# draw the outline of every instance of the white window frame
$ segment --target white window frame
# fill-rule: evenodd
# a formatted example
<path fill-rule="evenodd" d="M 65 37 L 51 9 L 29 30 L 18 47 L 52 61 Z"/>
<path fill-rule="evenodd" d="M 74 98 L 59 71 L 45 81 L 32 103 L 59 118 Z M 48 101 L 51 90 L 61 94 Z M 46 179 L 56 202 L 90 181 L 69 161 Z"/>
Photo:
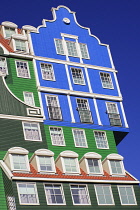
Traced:
<path fill-rule="evenodd" d="M 55 47 L 57 54 L 61 55 L 65 55 L 67 53 L 65 53 L 65 49 L 63 44 L 63 40 L 58 38 L 54 38 Z M 61 40 L 62 44 L 63 51 L 64 53 L 59 53 L 57 49 L 56 40 Z"/>
<path fill-rule="evenodd" d="M 14 50 L 16 53 L 19 52 L 24 54 L 25 52 L 25 54 L 28 53 L 29 53 L 29 51 L 28 42 L 25 40 L 12 38 L 13 46 Z M 23 42 L 25 42 L 25 49 L 26 47 L 25 51 L 23 50 L 17 50 L 16 47 L 16 42 L 17 40 Z"/>
<path fill-rule="evenodd" d="M 114 87 L 112 79 L 111 74 L 106 72 L 99 72 L 100 76 L 101 84 L 102 82 L 102 87 L 106 89 L 114 89 Z M 102 78 L 101 74 L 105 74 L 109 75 L 109 83 L 110 83 L 112 87 L 106 87 L 104 86 L 101 76 Z"/>
<path fill-rule="evenodd" d="M 18 193 L 19 203 L 21 205 L 40 205 L 39 202 L 38 194 L 37 190 L 36 183 L 34 183 L 30 182 L 32 183 L 28 182 L 24 183 L 26 182 L 17 182 L 17 189 Z M 19 189 L 19 184 L 26 184 L 26 185 L 30 184 L 34 185 L 35 192 L 36 196 L 37 203 L 21 203 L 21 201 Z"/>
<path fill-rule="evenodd" d="M 82 59 L 90 59 L 88 49 L 87 44 L 83 43 L 78 43 L 79 45 L 81 55 Z M 88 57 L 86 58 L 83 57 L 82 54 L 80 46 L 80 44 L 82 44 L 86 46 L 87 53 Z"/>
<path fill-rule="evenodd" d="M 23 132 L 24 134 L 24 139 L 30 141 L 37 141 L 42 142 L 42 139 L 40 127 L 39 123 L 30 121 L 22 121 Z M 24 123 L 35 124 L 38 126 L 38 131 L 40 139 L 38 140 L 31 139 L 27 139 L 26 136 L 25 130 Z"/>
<path fill-rule="evenodd" d="M 91 203 L 88 189 L 87 184 L 78 184 L 74 183 L 76 184 L 72 183 L 74 184 L 70 184 L 71 198 L 72 196 L 73 205 L 77 205 L 75 206 L 80 205 L 80 206 L 83 205 L 81 206 L 85 205 L 83 206 L 91 205 Z M 74 186 L 78 186 L 77 190 L 79 187 L 80 186 L 85 186 L 85 190 L 88 202 L 87 204 L 80 203 L 78 204 L 75 203 L 74 200 L 71 187 L 72 186 L 74 185 Z"/>
<path fill-rule="evenodd" d="M 87 171 L 89 175 L 103 175 L 103 171 L 101 159 L 93 158 L 86 158 L 85 160 L 87 168 Z M 90 171 L 88 163 L 88 159 L 97 160 L 98 162 L 98 164 L 100 172 L 96 173 L 97 172 L 90 172 Z"/>
<path fill-rule="evenodd" d="M 79 109 L 77 100 L 86 100 L 87 104 L 87 108 L 86 106 L 87 109 L 82 109 L 85 110 L 89 111 L 90 115 L 90 121 L 92 122 L 82 122 L 81 119 L 80 112 L 79 114 L 80 122 L 83 123 L 93 123 L 92 115 L 89 104 L 88 99 L 82 98 L 76 98 L 76 102 L 78 110 L 79 113 Z M 82 110 L 81 109 L 81 111 L 82 111 Z"/>
<path fill-rule="evenodd" d="M 88 148 L 86 136 L 85 131 L 84 129 L 79 129 L 73 128 L 72 131 L 74 141 L 75 145 L 75 147 L 77 147 Z M 84 136 L 85 142 L 85 146 L 82 146 L 78 145 L 80 146 L 76 145 L 76 142 L 74 132 L 75 130 L 82 131 Z"/>
<path fill-rule="evenodd" d="M 118 104 L 113 102 L 106 102 L 106 107 L 108 116 L 109 122 L 111 126 L 116 126 L 119 127 L 117 126 L 121 127 L 122 125 L 122 123 L 121 116 L 118 109 Z M 113 115 L 118 114 L 120 117 L 119 121 L 120 119 L 120 123 L 121 125 L 111 125 L 110 121 L 109 114 L 115 114 Z M 116 108 L 116 112 L 114 113 L 115 112 L 110 113 L 112 112 L 109 112 L 108 104 L 115 104 Z"/>
<path fill-rule="evenodd" d="M 32 79 L 31 78 L 30 73 L 29 66 L 27 61 L 17 60 L 15 60 L 16 71 L 17 73 L 17 77 L 22 78 Z M 19 76 L 19 74 L 17 66 L 17 62 L 27 63 L 25 64 L 27 64 L 27 68 L 28 74 L 30 76 L 26 77 Z"/>
<path fill-rule="evenodd" d="M 13 154 L 9 154 L 10 161 L 11 165 L 11 170 L 14 172 L 22 172 L 20 173 L 25 172 L 29 172 L 30 170 L 29 162 L 28 157 L 28 155 L 17 153 L 11 153 Z M 21 155 L 25 157 L 25 161 L 26 169 L 16 169 L 14 168 L 13 155 Z"/>
<path fill-rule="evenodd" d="M 76 41 L 73 41 L 65 40 L 67 52 L 68 56 L 73 57 L 80 57 L 79 54 L 79 53 Z M 75 47 L 77 55 L 70 55 L 68 50 L 67 43 L 74 43 L 75 45 Z"/>
<path fill-rule="evenodd" d="M 136 197 L 135 194 L 134 189 L 132 185 L 119 185 L 117 186 L 120 200 L 121 204 L 122 205 L 126 206 L 127 205 L 132 205 L 130 206 L 134 205 L 137 205 Z M 122 201 L 120 190 L 120 187 L 125 187 L 125 188 L 129 187 L 130 188 L 131 186 L 132 193 L 135 203 L 136 204 L 124 204 Z M 128 195 L 127 196 L 128 198 Z"/>
<path fill-rule="evenodd" d="M 4 61 L 5 67 L 4 68 L 6 69 L 6 73 L 2 73 L 0 70 L 0 75 L 7 74 L 8 76 L 8 71 L 7 62 L 5 57 L 0 56 L 0 59 L 3 59 Z M 1 69 L 1 65 L 0 67 Z M 0 60 L 0 62 L 1 62 L 1 61 Z"/>
<path fill-rule="evenodd" d="M 108 206 L 106 205 L 110 206 L 115 205 L 114 199 L 112 191 L 111 185 L 107 184 L 95 184 L 94 187 L 97 201 L 98 205 L 104 206 Z M 101 185 L 99 186 L 106 186 L 104 187 L 108 186 L 109 188 L 110 193 L 112 201 L 112 204 L 100 204 L 99 201 L 97 192 L 96 187 L 97 186 Z M 103 195 L 105 195 L 104 192 Z"/>
<path fill-rule="evenodd" d="M 54 71 L 53 65 L 49 63 L 45 63 L 41 62 L 40 65 L 40 66 L 42 77 L 43 80 L 52 81 L 56 81 Z M 53 78 L 54 79 L 47 79 L 43 77 L 43 71 L 41 65 L 41 64 L 46 65 L 50 65 L 51 67 L 51 71 Z"/>
<path fill-rule="evenodd" d="M 49 126 L 50 135 L 51 139 L 52 145 L 57 146 L 66 146 L 65 141 L 63 130 L 63 128 L 61 127 Z M 63 145 L 58 144 L 54 144 L 53 141 L 51 133 L 51 128 L 54 128 L 61 129 L 61 131 L 63 139 Z"/>
<path fill-rule="evenodd" d="M 4 35 L 5 39 L 9 39 L 13 34 L 16 34 L 16 28 L 7 26 L 4 26 Z M 7 28 L 11 30 L 11 29 L 15 32 L 10 35 L 11 36 L 6 36 L 6 28 Z"/>
<path fill-rule="evenodd" d="M 80 169 L 78 159 L 77 157 L 72 157 L 66 156 L 68 157 L 61 157 L 62 159 L 61 158 L 63 167 L 63 172 L 66 174 L 79 174 L 80 173 Z M 76 172 L 66 171 L 65 162 L 64 163 L 64 158 L 71 158 L 75 160 L 76 169 L 77 171 Z"/>
<path fill-rule="evenodd" d="M 83 69 L 81 68 L 72 67 L 70 68 L 73 81 L 74 84 L 80 85 L 85 85 L 85 81 L 83 71 Z M 81 70 L 81 75 L 83 82 L 83 84 L 81 83 L 75 82 L 73 76 L 72 69 L 74 69 L 78 70 L 76 69 Z"/>
<path fill-rule="evenodd" d="M 34 95 L 34 93 L 33 92 L 23 91 L 24 101 L 24 102 L 30 106 L 35 106 Z M 31 94 L 32 99 L 33 103 L 32 105 L 31 105 L 27 103 L 25 95 L 26 93 Z"/>
<path fill-rule="evenodd" d="M 112 176 L 125 176 L 125 171 L 124 167 L 123 160 L 111 159 L 107 160 L 109 161 L 109 166 L 110 172 Z M 110 161 L 120 161 L 120 165 L 121 167 L 122 173 L 114 173 L 113 174 L 111 165 Z"/>
<path fill-rule="evenodd" d="M 56 171 L 55 167 L 54 158 L 53 156 L 48 156 L 50 155 L 46 156 L 48 155 L 37 155 L 37 161 L 38 169 L 40 170 L 37 170 L 41 173 L 46 173 L 44 174 L 49 173 L 55 173 Z M 39 158 L 41 157 L 49 157 L 50 159 L 52 170 L 51 171 L 45 170 L 41 170 Z"/>
<path fill-rule="evenodd" d="M 63 187 L 61 183 L 44 183 L 44 188 L 46 199 L 47 205 L 60 205 L 58 206 L 62 205 L 66 205 L 66 203 L 64 193 Z M 56 185 L 59 185 L 60 187 L 61 194 L 63 202 L 62 204 L 56 203 L 49 203 L 46 191 L 45 186 L 46 185 L 54 185 L 52 186 Z"/>
<path fill-rule="evenodd" d="M 96 147 L 99 149 L 109 149 L 109 146 L 107 136 L 105 131 L 95 130 L 93 131 L 96 144 Z M 105 135 L 106 140 L 107 144 L 107 147 L 106 148 L 102 147 L 100 147 L 98 146 L 95 134 L 95 132 L 98 132 L 106 134 Z"/>

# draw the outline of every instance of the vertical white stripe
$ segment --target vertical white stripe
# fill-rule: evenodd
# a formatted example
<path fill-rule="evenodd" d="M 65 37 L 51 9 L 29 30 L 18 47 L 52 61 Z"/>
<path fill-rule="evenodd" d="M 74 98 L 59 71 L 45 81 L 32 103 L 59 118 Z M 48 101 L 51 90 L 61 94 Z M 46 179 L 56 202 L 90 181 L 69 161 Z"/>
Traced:
<path fill-rule="evenodd" d="M 87 68 L 83 68 L 85 69 L 85 72 L 88 84 L 89 92 L 92 93 L 93 93 L 90 81 L 88 73 Z"/>
<path fill-rule="evenodd" d="M 122 96 L 119 85 L 117 77 L 116 72 L 113 72 L 115 81 L 116 82 L 117 92 L 118 90 L 118 95 L 121 97 Z"/>
<path fill-rule="evenodd" d="M 62 43 L 64 48 L 64 52 L 66 56 L 66 60 L 69 61 L 68 53 L 67 48 L 66 41 L 65 43 L 65 39 L 62 35 Z"/>
<path fill-rule="evenodd" d="M 69 73 L 68 66 L 66 63 L 65 66 L 68 82 L 70 91 L 71 90 L 73 90 L 73 88 L 71 82 Z"/>
<path fill-rule="evenodd" d="M 94 106 L 95 106 L 95 110 L 98 122 L 99 125 L 102 125 L 99 113 L 97 103 L 95 98 L 93 98 Z"/>
<path fill-rule="evenodd" d="M 75 120 L 73 111 L 70 97 L 71 96 L 67 95 L 68 102 L 71 116 L 71 119 L 72 123 L 75 123 Z"/>
<path fill-rule="evenodd" d="M 121 110 L 122 110 L 122 114 L 124 119 L 125 127 L 128 128 L 129 127 L 127 122 L 125 113 L 124 109 L 123 104 L 124 103 L 120 102 Z"/>
<path fill-rule="evenodd" d="M 112 57 L 110 50 L 109 45 L 107 45 L 107 48 L 110 60 L 112 68 L 115 69 L 115 68 Z"/>
<path fill-rule="evenodd" d="M 34 54 L 33 46 L 31 36 L 29 33 L 27 34 L 28 38 L 29 46 L 31 55 L 35 55 Z"/>
<path fill-rule="evenodd" d="M 79 58 L 80 58 L 80 63 L 83 63 L 82 56 L 79 44 L 77 38 L 76 41 L 76 46 Z"/>

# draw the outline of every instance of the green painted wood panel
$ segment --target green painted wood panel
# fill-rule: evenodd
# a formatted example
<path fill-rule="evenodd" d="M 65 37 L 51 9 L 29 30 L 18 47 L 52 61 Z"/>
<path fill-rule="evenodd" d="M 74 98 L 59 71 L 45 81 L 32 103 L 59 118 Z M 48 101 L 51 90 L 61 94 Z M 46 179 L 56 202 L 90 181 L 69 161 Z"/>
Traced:
<path fill-rule="evenodd" d="M 7 210 L 7 205 L 6 201 L 5 192 L 3 178 L 2 170 L 0 167 L 0 210 Z"/>
<path fill-rule="evenodd" d="M 35 76 L 34 71 L 33 65 L 32 61 L 28 60 L 19 59 L 11 58 L 7 58 L 8 69 L 9 75 L 7 75 L 6 80 L 6 82 L 9 88 L 13 93 L 13 94 L 23 101 L 24 101 L 23 92 L 23 91 L 32 92 L 33 92 L 35 101 L 35 105 L 38 107 L 40 107 L 40 105 L 38 95 L 36 84 Z M 30 79 L 26 78 L 22 78 L 17 76 L 16 66 L 15 63 L 17 61 L 24 61 L 28 62 L 29 69 L 31 78 Z"/>
<path fill-rule="evenodd" d="M 77 152 L 79 155 L 79 160 L 85 153 L 90 152 L 94 152 L 98 153 L 102 155 L 102 159 L 103 159 L 109 154 L 114 153 L 118 153 L 117 150 L 113 133 L 112 131 L 106 131 L 107 139 L 108 139 L 109 149 L 99 149 L 97 148 L 94 136 L 93 129 L 84 129 L 85 131 L 86 136 L 87 140 L 88 148 L 75 147 L 72 131 L 72 128 L 70 127 L 60 127 L 64 129 L 63 130 L 66 146 L 56 146 L 52 145 L 50 134 L 49 127 L 48 125 L 44 125 L 45 129 L 46 136 L 47 140 L 48 148 L 49 149 L 55 153 L 55 159 L 60 153 L 61 152 L 65 150 L 71 150 Z M 52 127 L 56 127 L 54 126 L 49 126 Z M 58 127 L 60 126 L 55 126 Z"/>

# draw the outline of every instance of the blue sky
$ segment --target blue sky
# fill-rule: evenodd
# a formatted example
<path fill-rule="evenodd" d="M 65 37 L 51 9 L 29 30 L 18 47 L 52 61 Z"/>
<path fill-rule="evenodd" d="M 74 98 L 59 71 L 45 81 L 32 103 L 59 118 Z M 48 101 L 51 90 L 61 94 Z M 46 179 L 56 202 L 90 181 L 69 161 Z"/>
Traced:
<path fill-rule="evenodd" d="M 140 80 L 139 82 L 140 74 L 140 67 L 139 63 L 140 57 L 140 0 L 38 0 L 34 1 L 30 0 L 24 0 L 22 3 L 18 0 L 9 0 L 7 1 L 3 1 L 1 5 L 0 22 L 5 21 L 10 21 L 16 23 L 20 28 L 24 25 L 32 25 L 36 27 L 42 23 L 42 19 L 52 19 L 51 8 L 60 5 L 64 5 L 70 8 L 71 10 L 76 12 L 77 19 L 80 25 L 90 28 L 92 33 L 100 39 L 102 43 L 109 44 L 110 46 L 115 66 L 118 71 L 118 78 L 121 90 L 124 100 L 123 102 L 127 118 L 130 128 L 130 132 L 119 145 L 118 148 L 119 154 L 123 155 L 124 157 L 125 168 L 136 177 L 140 180 L 140 155 L 139 151 L 140 145 L 140 140 L 139 133 L 140 125 L 139 121 L 140 117 L 139 105 L 140 101 Z"/>

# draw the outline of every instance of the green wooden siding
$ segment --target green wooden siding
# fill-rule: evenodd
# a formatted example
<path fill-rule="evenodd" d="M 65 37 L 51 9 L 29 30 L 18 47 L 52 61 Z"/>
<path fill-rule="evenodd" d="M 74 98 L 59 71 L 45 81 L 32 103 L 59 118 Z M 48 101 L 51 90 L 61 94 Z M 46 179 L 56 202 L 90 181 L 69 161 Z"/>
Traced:
<path fill-rule="evenodd" d="M 16 183 L 14 180 L 13 189 L 16 200 L 16 205 L 18 210 L 22 210 L 24 209 L 31 210 L 29 209 L 42 210 L 60 210 L 58 209 L 65 210 L 73 210 L 71 209 L 79 210 L 77 209 L 81 210 L 81 209 L 85 210 L 87 209 L 92 210 L 103 209 L 101 210 L 107 209 L 112 210 L 116 209 L 120 210 L 121 209 L 125 210 L 132 209 L 140 209 L 140 187 L 137 185 L 134 186 L 134 189 L 136 197 L 137 203 L 139 205 L 133 206 L 128 206 L 130 205 L 123 206 L 121 205 L 117 188 L 117 186 L 118 185 L 114 184 L 111 185 L 114 199 L 115 205 L 112 206 L 108 205 L 98 206 L 96 196 L 94 188 L 94 183 L 87 184 L 88 189 L 91 202 L 91 205 L 73 205 L 70 189 L 69 183 L 63 183 L 63 187 L 66 203 L 66 205 L 47 205 L 44 188 L 44 185 L 42 185 L 46 182 L 37 182 L 37 188 L 39 200 L 40 205 L 34 205 L 36 206 L 30 205 L 32 206 L 26 205 L 21 205 L 20 206 L 17 192 L 17 188 Z M 80 184 L 78 183 L 73 183 L 76 184 Z"/>
<path fill-rule="evenodd" d="M 3 179 L 3 175 L 1 167 L 0 170 L 0 210 L 7 210 L 7 206 L 6 202 L 5 191 Z"/>
<path fill-rule="evenodd" d="M 65 150 L 71 150 L 77 152 L 79 155 L 79 160 L 85 153 L 90 152 L 95 152 L 100 154 L 101 155 L 103 160 L 108 154 L 114 153 L 118 153 L 117 150 L 113 133 L 112 131 L 106 131 L 107 139 L 108 139 L 109 149 L 99 149 L 97 148 L 94 136 L 93 129 L 84 129 L 85 131 L 86 136 L 87 140 L 88 148 L 76 147 L 75 146 L 72 132 L 72 128 L 70 127 L 61 127 L 63 130 L 65 141 L 66 146 L 53 146 L 51 140 L 50 134 L 49 127 L 48 125 L 44 125 L 45 129 L 46 137 L 47 139 L 48 149 L 54 152 L 55 154 L 55 159 L 60 153 L 61 152 Z M 55 127 L 55 126 L 50 126 L 51 127 Z M 56 126 L 57 127 L 59 127 L 60 126 Z"/>
<path fill-rule="evenodd" d="M 38 95 L 36 84 L 35 76 L 34 71 L 33 65 L 32 61 L 28 60 L 19 59 L 11 58 L 7 58 L 8 70 L 9 75 L 6 78 L 6 82 L 9 88 L 13 93 L 16 96 L 24 102 L 23 91 L 32 92 L 33 92 L 34 96 L 35 104 L 37 107 L 41 107 L 40 106 Z M 30 79 L 26 78 L 22 78 L 18 77 L 17 76 L 16 66 L 15 63 L 17 60 L 24 61 L 28 62 L 29 69 L 31 78 Z"/>
<path fill-rule="evenodd" d="M 24 137 L 22 125 L 22 121 L 20 120 L 4 119 L 0 119 L 0 130 L 1 128 L 0 137 L 0 151 L 7 151 L 9 148 L 14 147 L 22 147 L 30 151 L 30 152 L 34 152 L 35 150 L 43 148 L 47 148 L 46 136 L 45 134 L 44 127 L 43 123 L 38 123 L 40 124 L 40 128 L 42 137 L 42 141 L 29 141 L 24 139 Z"/>

